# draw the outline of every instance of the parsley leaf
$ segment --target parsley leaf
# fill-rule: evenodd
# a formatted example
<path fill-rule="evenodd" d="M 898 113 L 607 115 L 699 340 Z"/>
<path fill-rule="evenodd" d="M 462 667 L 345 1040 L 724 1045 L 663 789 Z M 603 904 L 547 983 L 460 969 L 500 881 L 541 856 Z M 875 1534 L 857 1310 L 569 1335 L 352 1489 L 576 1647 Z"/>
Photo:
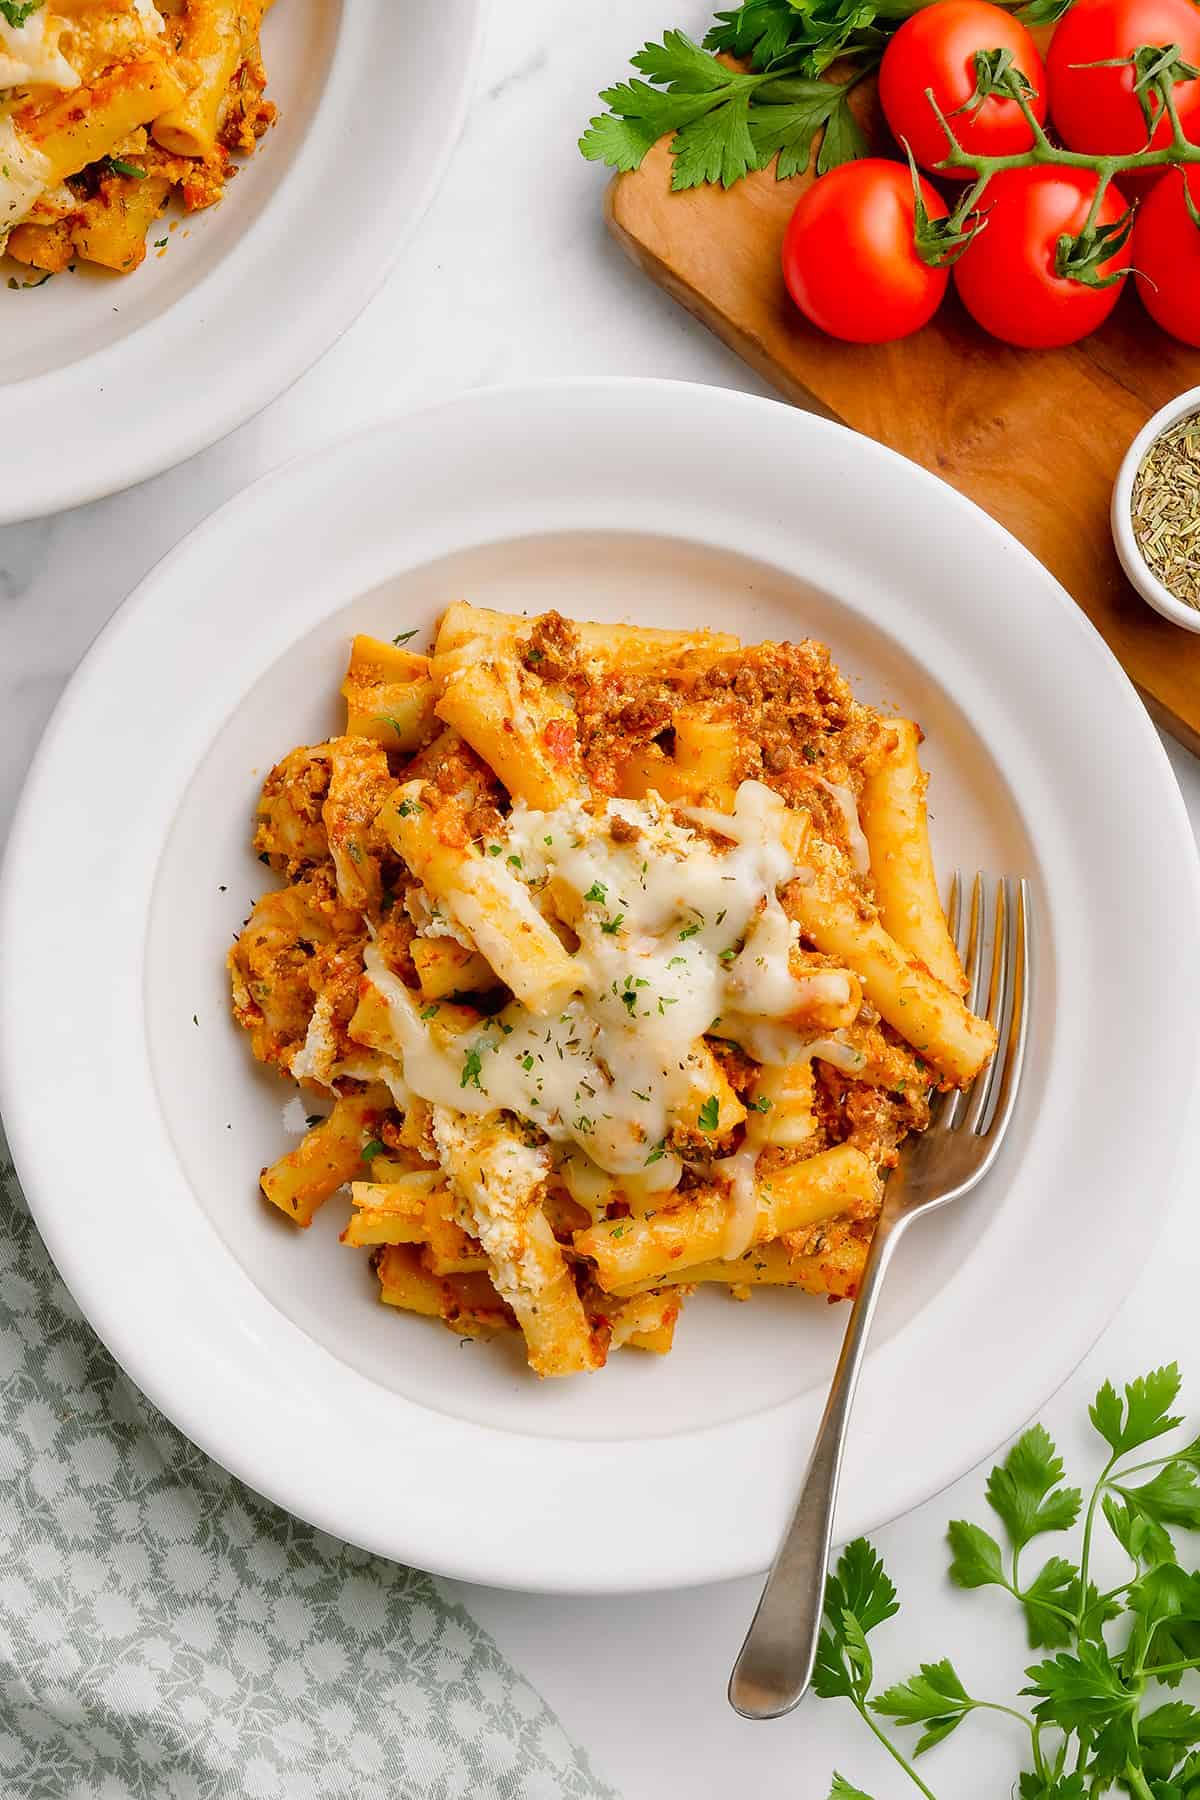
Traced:
<path fill-rule="evenodd" d="M 647 43 L 631 60 L 644 79 L 630 79 L 600 93 L 608 112 L 592 119 L 578 146 L 585 157 L 625 172 L 638 168 L 655 142 L 671 135 L 672 188 L 677 191 L 712 182 L 728 188 L 750 172 L 765 167 L 778 153 L 780 178 L 807 168 L 815 135 L 824 125 L 826 134 L 818 160 L 820 172 L 867 153 L 866 142 L 847 105 L 852 83 L 836 84 L 813 79 L 825 64 L 811 47 L 802 47 L 799 63 L 789 60 L 786 70 L 766 69 L 748 72 L 727 67 L 680 30 L 667 31 L 660 43 Z M 857 0 L 833 0 L 835 12 L 842 4 L 869 17 L 874 8 Z M 794 22 L 801 20 L 800 10 L 789 6 Z"/>
<path fill-rule="evenodd" d="M 1021 1596 L 1026 1618 L 1028 1640 L 1031 1648 L 1060 1648 L 1069 1645 L 1073 1636 L 1072 1622 L 1063 1614 L 1078 1611 L 1079 1572 L 1075 1565 L 1063 1558 L 1055 1556 L 1048 1559 L 1032 1582 L 1023 1591 Z"/>
<path fill-rule="evenodd" d="M 848 88 L 826 81 L 795 77 L 773 82 L 752 112 L 752 135 L 761 167 L 778 154 L 778 178 L 784 179 L 808 170 L 814 138 L 823 126 L 826 132 L 816 159 L 819 175 L 838 165 L 868 155 L 866 136 L 848 105 Z"/>
<path fill-rule="evenodd" d="M 714 1094 L 709 1096 L 702 1105 L 698 1115 L 698 1124 L 700 1129 L 708 1133 L 714 1132 L 718 1129 L 720 1108 L 718 1096 Z"/>
<path fill-rule="evenodd" d="M 1189 1465 L 1169 1461 L 1151 1480 L 1131 1489 L 1114 1481 L 1113 1486 L 1132 1513 L 1139 1516 L 1150 1526 L 1164 1527 L 1177 1525 L 1200 1530 L 1200 1488 L 1197 1484 L 1195 1471 Z M 1154 1544 L 1160 1560 L 1174 1560 L 1173 1550 L 1167 1555 L 1160 1538 Z"/>
<path fill-rule="evenodd" d="M 844 1697 L 861 1700 L 871 1682 L 871 1666 L 865 1635 L 899 1611 L 896 1591 L 873 1547 L 862 1537 L 848 1544 L 827 1580 L 824 1614 L 826 1623 L 821 1635 L 813 1678 L 813 1690 L 822 1697 Z"/>
<path fill-rule="evenodd" d="M 936 1663 L 921 1665 L 919 1674 L 889 1688 L 872 1703 L 872 1710 L 908 1726 L 923 1723 L 927 1727 L 915 1747 L 914 1756 L 918 1756 L 950 1735 L 974 1707 L 949 1659 L 943 1659 Z"/>
<path fill-rule="evenodd" d="M 947 1537 L 954 1554 L 949 1570 L 950 1579 L 958 1586 L 969 1589 L 991 1584 L 1008 1586 L 1003 1568 L 1001 1548 L 996 1540 L 980 1527 L 966 1520 L 954 1520 L 948 1526 Z"/>
<path fill-rule="evenodd" d="M 1127 1688 L 1105 1645 L 1088 1641 L 1080 1645 L 1078 1655 L 1062 1653 L 1025 1671 L 1031 1682 L 1020 1693 L 1037 1698 L 1033 1716 L 1041 1722 L 1056 1724 L 1065 1731 L 1102 1728 L 1117 1714 L 1134 1709 L 1135 1697 Z"/>
<path fill-rule="evenodd" d="M 748 0 L 736 10 L 716 13 L 716 22 L 705 35 L 704 44 L 708 49 L 750 62 L 755 69 L 763 69 L 787 53 L 798 22 L 797 13 L 790 0 Z"/>
<path fill-rule="evenodd" d="M 19 27 L 43 4 L 45 0 L 0 0 L 0 14 L 12 27 Z"/>
<path fill-rule="evenodd" d="M 607 886 L 595 880 L 583 897 L 585 902 L 604 903 L 607 896 Z"/>
<path fill-rule="evenodd" d="M 362 1161 L 371 1162 L 375 1157 L 383 1154 L 385 1146 L 380 1140 L 373 1138 L 364 1144 L 361 1153 Z"/>
<path fill-rule="evenodd" d="M 482 1062 L 480 1048 L 476 1046 L 468 1050 L 464 1058 L 463 1070 L 460 1079 L 460 1088 L 464 1089 L 471 1085 L 480 1091 L 486 1093 L 481 1080 Z"/>
<path fill-rule="evenodd" d="M 839 1772 L 834 1771 L 828 1800 L 873 1800 L 865 1792 L 847 1781 Z"/>
<path fill-rule="evenodd" d="M 1069 1529 L 1076 1521 L 1083 1501 L 1079 1489 L 1059 1487 L 1065 1471 L 1052 1439 L 1039 1424 L 1022 1434 L 1002 1464 L 992 1470 L 986 1489 L 988 1502 L 1004 1524 L 1014 1548 L 1018 1549 L 1043 1532 Z"/>
<path fill-rule="evenodd" d="M 1124 1389 L 1124 1406 L 1109 1381 L 1104 1383 L 1089 1410 L 1090 1421 L 1116 1455 L 1122 1455 L 1174 1429 L 1182 1422 L 1178 1416 L 1168 1416 L 1168 1410 L 1179 1393 L 1181 1378 L 1177 1364 L 1172 1363 L 1128 1384 Z"/>
<path fill-rule="evenodd" d="M 400 633 L 393 637 L 392 642 L 394 646 L 401 646 L 411 641 L 414 637 L 418 635 L 418 628 L 414 628 Z"/>
<path fill-rule="evenodd" d="M 1141 1621 L 1143 1640 L 1147 1645 L 1143 1661 L 1148 1673 L 1155 1674 L 1162 1666 L 1200 1659 L 1200 1573 L 1188 1574 L 1169 1561 L 1151 1570 L 1129 1589 L 1128 1605 Z M 1156 1676 L 1167 1685 L 1175 1688 L 1182 1678 L 1182 1670 Z"/>
<path fill-rule="evenodd" d="M 780 67 L 817 75 L 841 54 L 861 55 L 883 42 L 875 17 L 882 16 L 891 30 L 916 6 L 894 5 L 882 0 L 746 0 L 735 11 L 718 13 L 717 22 L 705 36 L 705 47 L 749 60 L 756 71 Z"/>

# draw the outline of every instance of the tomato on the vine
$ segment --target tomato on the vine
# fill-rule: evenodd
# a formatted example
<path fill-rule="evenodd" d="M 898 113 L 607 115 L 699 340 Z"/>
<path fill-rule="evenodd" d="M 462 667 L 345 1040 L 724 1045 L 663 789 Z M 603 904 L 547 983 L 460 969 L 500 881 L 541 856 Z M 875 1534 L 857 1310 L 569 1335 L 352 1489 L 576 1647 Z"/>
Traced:
<path fill-rule="evenodd" d="M 932 267 L 922 259 L 915 242 L 916 212 L 912 179 L 907 165 L 871 157 L 841 165 L 818 179 L 800 199 L 785 235 L 782 254 L 784 279 L 794 301 L 811 322 L 832 336 L 858 343 L 884 342 L 905 336 L 925 325 L 944 297 L 948 278 L 946 269 Z M 935 191 L 923 178 L 920 183 L 923 204 L 930 218 L 945 218 L 948 209 Z"/>
<path fill-rule="evenodd" d="M 1194 205 L 1200 212 L 1200 166 L 1171 168 L 1139 207 L 1132 240 L 1132 254 L 1138 293 L 1148 312 L 1165 331 L 1184 343 L 1200 347 L 1200 232 L 1189 211 L 1185 195 L 1185 179 Z"/>
<path fill-rule="evenodd" d="M 1060 245 L 1082 232 L 1096 192 L 1097 178 L 1089 171 L 1062 166 L 1034 166 L 1003 171 L 993 178 L 981 203 L 987 221 L 954 266 L 955 285 L 967 310 L 990 335 L 1020 347 L 1045 348 L 1073 343 L 1096 329 L 1112 311 L 1123 286 L 1123 277 L 1105 286 L 1090 285 L 1059 271 Z M 1118 225 L 1126 212 L 1122 198 L 1110 186 L 1103 195 L 1094 223 L 1098 231 Z M 1129 269 L 1128 250 L 1120 249 L 1108 256 L 1098 255 L 1094 275 L 1103 280 Z"/>
<path fill-rule="evenodd" d="M 1056 28 L 1046 59 L 1051 117 L 1063 142 L 1073 150 L 1094 154 L 1129 154 L 1151 147 L 1161 149 L 1170 139 L 1169 123 L 1160 105 L 1152 134 L 1135 91 L 1136 74 L 1133 66 L 1083 67 L 1126 57 L 1143 46 L 1176 46 L 1182 62 L 1200 68 L 1200 9 L 1190 0 L 1076 0 Z M 1180 79 L 1174 83 L 1174 101 L 1186 136 L 1200 142 L 1200 79 Z"/>
<path fill-rule="evenodd" d="M 1036 119 L 1045 122 L 1047 78 L 1031 33 L 1015 16 L 986 0 L 936 0 L 906 20 L 887 46 L 879 73 L 880 100 L 893 136 L 909 146 L 916 161 L 927 169 L 955 179 L 970 179 L 970 169 L 939 170 L 936 165 L 947 155 L 947 139 L 925 92 L 931 90 L 941 111 L 948 117 L 960 145 L 968 152 L 989 156 L 1020 152 L 1032 146 L 1034 134 L 1013 97 L 989 92 L 976 106 L 970 104 L 978 86 L 977 54 L 995 51 L 1007 52 L 1003 63 L 1023 76 L 1030 87 L 1026 97 Z"/>

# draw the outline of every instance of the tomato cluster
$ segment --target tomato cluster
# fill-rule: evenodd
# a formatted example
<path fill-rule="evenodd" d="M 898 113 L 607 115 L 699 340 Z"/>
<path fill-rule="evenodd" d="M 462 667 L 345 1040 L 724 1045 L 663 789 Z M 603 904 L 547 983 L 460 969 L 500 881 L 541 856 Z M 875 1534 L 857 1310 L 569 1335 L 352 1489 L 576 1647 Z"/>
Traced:
<path fill-rule="evenodd" d="M 1043 160 L 1039 160 L 994 171 L 961 229 L 939 189 L 907 163 L 880 157 L 845 164 L 820 177 L 801 199 L 784 238 L 783 271 L 792 298 L 811 321 L 830 335 L 858 343 L 887 342 L 916 331 L 935 314 L 951 278 L 968 313 L 992 336 L 1021 347 L 1042 348 L 1069 344 L 1095 330 L 1111 313 L 1132 270 L 1144 306 L 1164 329 L 1187 344 L 1200 345 L 1200 164 L 1121 172 L 1096 199 L 1101 177 L 1093 168 Z M 1034 150 L 1035 123 L 1068 151 L 1095 157 L 1128 156 L 1169 145 L 1173 130 L 1160 92 L 1144 79 L 1149 48 L 1173 48 L 1176 77 L 1166 90 L 1185 138 L 1200 143 L 1200 8 L 1191 0 L 1075 0 L 1055 29 L 1045 60 L 1021 20 L 988 0 L 935 0 L 907 20 L 889 41 L 878 76 L 881 105 L 894 138 L 955 204 L 978 172 L 968 159 L 1022 156 Z M 950 143 L 940 111 L 965 158 L 954 168 L 943 167 Z M 1091 252 L 1074 261 L 1067 251 L 1081 236 Z M 1136 207 L 1131 234 L 1123 228 L 1131 206 Z"/>

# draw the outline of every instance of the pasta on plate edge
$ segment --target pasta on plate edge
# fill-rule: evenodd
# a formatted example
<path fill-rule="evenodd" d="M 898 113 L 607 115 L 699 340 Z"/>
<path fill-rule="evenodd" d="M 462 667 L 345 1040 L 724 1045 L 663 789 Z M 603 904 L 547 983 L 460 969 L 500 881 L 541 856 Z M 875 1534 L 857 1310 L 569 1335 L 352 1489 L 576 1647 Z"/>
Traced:
<path fill-rule="evenodd" d="M 0 252 L 48 277 L 83 260 L 126 274 L 143 263 L 149 231 L 176 190 L 189 212 L 216 204 L 235 169 L 231 153 L 251 154 L 277 114 L 264 97 L 266 82 L 259 41 L 260 22 L 274 0 L 35 0 L 23 0 L 10 24 L 0 12 Z"/>
<path fill-rule="evenodd" d="M 258 1058 L 334 1101 L 331 1112 L 261 1177 L 265 1197 L 301 1227 L 347 1182 L 353 1206 L 342 1242 L 371 1251 L 383 1300 L 473 1333 L 518 1327 L 538 1375 L 595 1370 L 618 1345 L 668 1351 L 681 1305 L 697 1283 L 790 1285 L 838 1299 L 854 1291 L 898 1144 L 926 1123 L 931 1084 L 968 1084 L 993 1052 L 995 1033 L 963 1004 L 964 979 L 941 909 L 930 853 L 916 727 L 861 705 L 818 644 L 742 646 L 730 635 L 511 617 L 456 603 L 442 616 L 432 656 L 359 636 L 345 681 L 346 735 L 289 753 L 264 783 L 254 847 L 288 883 L 262 897 L 230 954 L 235 1012 Z"/>

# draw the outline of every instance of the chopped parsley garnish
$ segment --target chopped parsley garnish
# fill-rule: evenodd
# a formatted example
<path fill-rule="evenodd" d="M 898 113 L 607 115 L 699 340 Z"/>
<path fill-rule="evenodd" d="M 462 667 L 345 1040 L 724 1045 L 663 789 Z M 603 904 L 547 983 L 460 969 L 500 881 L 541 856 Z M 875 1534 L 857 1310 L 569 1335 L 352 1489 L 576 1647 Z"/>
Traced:
<path fill-rule="evenodd" d="M 752 1109 L 764 1114 L 771 1110 L 773 1103 L 767 1096 L 760 1096 L 752 1102 Z"/>
<path fill-rule="evenodd" d="M 736 947 L 730 946 L 720 952 L 718 959 L 721 963 L 727 967 L 735 960 L 738 953 Z"/>
<path fill-rule="evenodd" d="M 549 834 L 544 837 L 544 844 L 551 847 L 553 843 L 553 838 L 551 834 Z"/>
<path fill-rule="evenodd" d="M 708 1097 L 701 1108 L 698 1115 L 698 1124 L 701 1130 L 711 1133 L 717 1131 L 719 1124 L 719 1101 L 717 1095 L 713 1094 Z"/>
<path fill-rule="evenodd" d="M 727 909 L 722 909 L 718 914 L 715 921 L 716 926 L 720 926 L 724 920 L 726 916 Z"/>
<path fill-rule="evenodd" d="M 403 737 L 403 730 L 401 724 L 393 715 L 373 715 L 371 723 L 381 723 L 389 727 L 397 737 Z M 409 804 L 405 801 L 400 808 L 401 816 L 408 816 L 404 808 Z M 413 808 L 409 810 L 420 810 Z"/>
<path fill-rule="evenodd" d="M 620 1239 L 626 1233 L 629 1228 L 628 1224 L 624 1222 L 620 1222 L 610 1227 L 610 1239 L 615 1240 Z"/>
<path fill-rule="evenodd" d="M 407 817 L 416 816 L 420 814 L 422 810 L 421 806 L 415 802 L 405 799 L 400 804 L 397 810 L 400 817 Z"/>
<path fill-rule="evenodd" d="M 669 960 L 667 966 L 669 970 L 680 966 L 686 966 L 686 958 L 678 955 Z"/>
<path fill-rule="evenodd" d="M 43 4 L 43 0 L 0 0 L 0 15 L 12 26 L 19 27 Z"/>
<path fill-rule="evenodd" d="M 585 902 L 603 903 L 607 896 L 607 887 L 599 881 L 595 881 L 583 897 Z"/>
<path fill-rule="evenodd" d="M 679 940 L 684 941 L 697 934 L 701 928 L 699 924 L 693 924 L 684 928 L 679 934 Z"/>
<path fill-rule="evenodd" d="M 487 846 L 487 853 L 493 857 L 497 857 L 502 854 L 502 845 L 493 843 Z"/>
<path fill-rule="evenodd" d="M 665 1137 L 656 1144 L 647 1158 L 644 1166 L 648 1167 L 662 1159 L 665 1154 L 665 1149 L 666 1141 Z"/>
<path fill-rule="evenodd" d="M 534 1066 L 534 1058 L 532 1054 L 528 1054 L 522 1059 L 521 1066 L 527 1072 L 532 1070 Z"/>
<path fill-rule="evenodd" d="M 650 1095 L 637 1090 L 632 1090 L 634 1097 L 645 1103 L 650 1103 Z"/>
<path fill-rule="evenodd" d="M 429 1020 L 436 1016 L 440 1010 L 440 1004 L 435 1002 L 428 1005 L 420 1011 L 420 1018 L 423 1020 Z"/>
<path fill-rule="evenodd" d="M 147 171 L 127 162 L 114 157 L 109 157 L 109 166 L 113 172 L 139 181 L 147 178 Z"/>
<path fill-rule="evenodd" d="M 471 1084 L 480 1091 L 486 1093 L 481 1081 L 482 1063 L 481 1055 L 478 1047 L 472 1047 L 466 1054 L 460 1081 L 460 1088 L 465 1089 Z"/>
<path fill-rule="evenodd" d="M 665 1015 L 666 1008 L 679 1003 L 677 997 L 669 996 L 659 997 L 658 1004 L 658 1011 L 660 1015 Z"/>
<path fill-rule="evenodd" d="M 400 633 L 393 637 L 392 642 L 394 646 L 401 646 L 411 641 L 418 633 L 418 628 L 414 628 L 408 631 Z"/>
<path fill-rule="evenodd" d="M 614 917 L 603 923 L 601 927 L 602 932 L 609 935 L 614 935 L 618 933 L 624 921 L 625 914 L 619 913 Z"/>
<path fill-rule="evenodd" d="M 520 855 L 513 853 L 506 858 L 508 865 L 521 869 L 523 865 Z"/>
<path fill-rule="evenodd" d="M 363 1161 L 370 1162 L 377 1156 L 382 1155 L 385 1147 L 379 1139 L 371 1138 L 363 1147 L 361 1154 Z"/>

